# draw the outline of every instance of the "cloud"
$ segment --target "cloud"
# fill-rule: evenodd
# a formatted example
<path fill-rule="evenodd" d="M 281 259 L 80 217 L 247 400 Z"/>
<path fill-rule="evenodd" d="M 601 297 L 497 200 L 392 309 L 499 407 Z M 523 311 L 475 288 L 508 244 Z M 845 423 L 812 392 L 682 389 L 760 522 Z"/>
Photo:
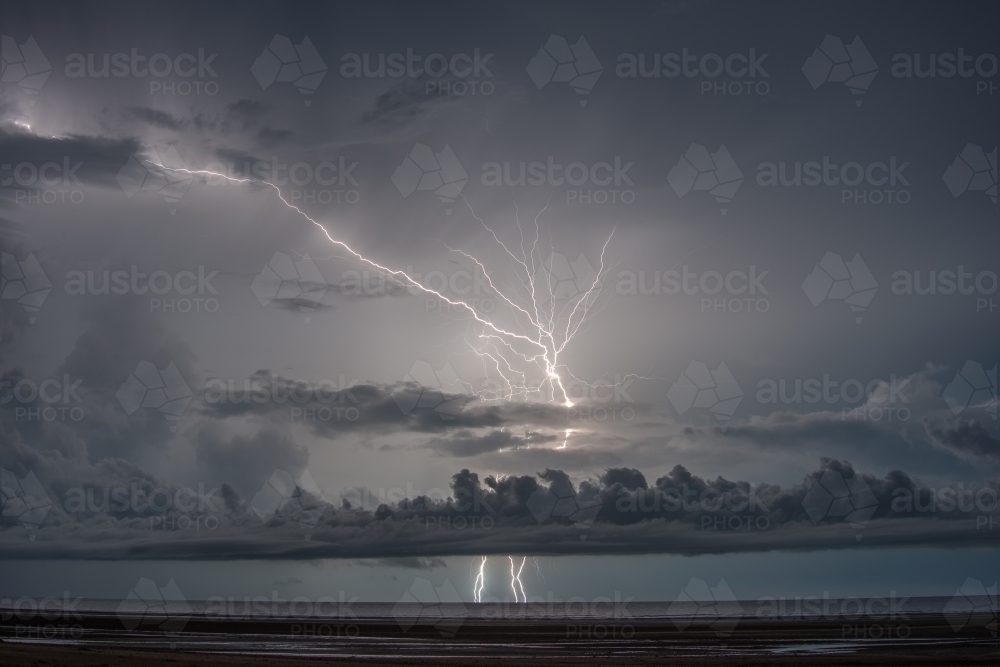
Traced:
<path fill-rule="evenodd" d="M 115 178 L 119 170 L 141 146 L 136 138 L 115 138 L 75 134 L 59 137 L 43 137 L 11 125 L 1 125 L 0 130 L 0 152 L 3 156 L 4 163 L 15 165 L 23 162 L 33 164 L 37 170 L 44 163 L 52 162 L 61 166 L 68 161 L 72 175 L 63 175 L 71 181 L 74 177 L 84 184 L 94 184 L 118 187 Z"/>
<path fill-rule="evenodd" d="M 963 458 L 1000 460 L 1000 439 L 988 431 L 977 419 L 957 420 L 953 426 L 943 426 L 929 420 L 925 420 L 924 425 L 929 436 L 934 443 L 951 452 Z"/>
<path fill-rule="evenodd" d="M 263 127 L 257 133 L 256 137 L 260 146 L 265 147 L 270 147 L 282 142 L 293 136 L 296 132 L 286 129 L 280 129 L 269 127 Z"/>
<path fill-rule="evenodd" d="M 56 454 L 69 460 L 97 462 L 102 459 L 124 457 L 147 449 L 164 447 L 173 437 L 167 419 L 156 409 L 142 409 L 128 416 L 115 395 L 140 361 L 149 361 L 160 370 L 174 363 L 187 384 L 195 383 L 194 354 L 178 335 L 145 308 L 137 298 L 95 301 L 81 311 L 85 328 L 63 361 L 55 367 L 52 377 L 59 385 L 73 387 L 72 391 L 62 395 L 64 404 L 77 410 L 78 418 L 52 420 L 28 419 L 9 409 L 0 410 L 0 452 L 4 452 L 3 443 L 23 447 L 13 460 L 42 458 Z M 15 365 L 6 365 L 1 372 L 6 386 L 14 387 L 22 378 L 37 384 L 50 378 L 28 377 L 26 371 Z M 51 406 L 36 394 L 31 400 L 19 400 L 18 407 L 26 411 L 38 411 Z"/>
<path fill-rule="evenodd" d="M 559 440 L 559 436 L 554 434 L 544 434 L 536 432 L 527 432 L 519 436 L 508 430 L 493 430 L 481 435 L 476 434 L 469 430 L 464 429 L 447 434 L 447 437 L 435 438 L 423 446 L 438 453 L 458 457 L 476 456 L 481 454 L 528 447 L 532 445 L 549 443 Z"/>
<path fill-rule="evenodd" d="M 131 116 L 136 119 L 156 127 L 178 131 L 187 126 L 188 122 L 184 119 L 180 119 L 167 112 L 160 110 L 147 107 L 133 107 L 127 110 Z"/>
<path fill-rule="evenodd" d="M 268 107 L 260 101 L 243 98 L 228 105 L 226 115 L 229 120 L 239 123 L 244 130 L 261 122 L 268 111 Z"/>
<path fill-rule="evenodd" d="M 389 385 L 361 383 L 346 387 L 323 383 L 311 383 L 284 378 L 262 369 L 249 378 L 237 380 L 214 378 L 209 380 L 198 408 L 206 416 L 217 419 L 253 416 L 283 423 L 290 419 L 292 409 L 340 410 L 342 418 L 316 421 L 310 424 L 316 434 L 326 437 L 337 437 L 343 433 L 364 430 L 382 433 L 404 431 L 423 433 L 450 432 L 449 436 L 430 445 L 430 449 L 466 451 L 477 448 L 489 450 L 493 445 L 474 443 L 475 438 L 485 438 L 499 444 L 509 436 L 471 436 L 471 429 L 500 429 L 506 427 L 533 425 L 566 428 L 567 410 L 557 405 L 528 403 L 482 404 L 476 396 L 444 393 L 445 400 L 457 400 L 463 405 L 453 419 L 444 419 L 432 409 L 418 408 L 404 412 L 394 398 L 394 393 L 402 389 L 418 390 L 416 383 Z M 542 442 L 545 436 L 537 433 L 521 436 L 524 442 Z"/>
<path fill-rule="evenodd" d="M 192 438 L 198 463 L 204 465 L 212 479 L 224 480 L 249 493 L 258 490 L 262 480 L 266 480 L 275 469 L 285 470 L 296 478 L 305 470 L 309 460 L 309 453 L 306 447 L 297 443 L 288 429 L 267 425 L 252 436 L 241 434 L 228 434 L 220 424 L 211 422 L 197 426 Z"/>
<path fill-rule="evenodd" d="M 433 107 L 456 103 L 457 98 L 443 94 L 427 94 L 422 84 L 404 81 L 395 84 L 375 98 L 374 107 L 364 112 L 361 117 L 361 125 L 372 125 L 377 124 L 402 126 L 421 118 Z M 437 83 L 441 90 L 461 80 L 454 77 L 446 77 Z"/>
<path fill-rule="evenodd" d="M 613 469 L 575 484 L 564 471 L 550 468 L 534 475 L 485 477 L 465 469 L 453 476 L 449 498 L 418 496 L 372 507 L 354 490 L 338 503 L 326 503 L 306 542 L 293 522 L 274 519 L 264 524 L 253 516 L 232 486 L 224 485 L 219 495 L 226 498 L 215 516 L 219 526 L 213 531 L 154 530 L 134 511 L 123 517 L 103 512 L 69 515 L 58 492 L 52 519 L 37 530 L 34 541 L 26 539 L 26 529 L 14 527 L 0 546 L 0 558 L 96 558 L 303 559 L 320 558 L 427 559 L 394 561 L 432 568 L 435 558 L 451 555 L 515 553 L 542 554 L 667 553 L 690 554 L 775 550 L 809 550 L 857 547 L 854 529 L 835 515 L 814 522 L 805 508 L 806 494 L 831 473 L 845 480 L 856 478 L 870 490 L 878 505 L 865 529 L 863 546 L 972 545 L 995 544 L 997 538 L 988 531 L 975 530 L 976 518 L 995 513 L 1000 479 L 933 490 L 901 470 L 890 471 L 883 479 L 856 471 L 849 462 L 823 458 L 820 467 L 791 487 L 696 477 L 681 465 L 644 487 L 645 477 L 636 469 Z M 558 513 L 540 518 L 533 503 L 540 492 L 576 499 L 577 505 L 601 507 L 593 522 L 586 527 L 586 540 L 579 539 L 584 528 Z M 755 530 L 714 530 L 715 526 L 752 516 Z M 134 467 L 119 472 L 132 479 L 140 477 Z M 45 471 L 38 476 L 44 482 L 52 477 Z M 143 489 L 155 483 L 146 478 Z"/>

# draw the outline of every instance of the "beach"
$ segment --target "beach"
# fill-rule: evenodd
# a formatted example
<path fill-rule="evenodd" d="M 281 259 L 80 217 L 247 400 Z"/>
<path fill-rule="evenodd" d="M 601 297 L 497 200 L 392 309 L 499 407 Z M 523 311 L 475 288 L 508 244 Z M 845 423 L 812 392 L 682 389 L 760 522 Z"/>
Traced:
<path fill-rule="evenodd" d="M 865 617 L 846 619 L 805 618 L 776 620 L 730 617 L 547 618 L 502 618 L 462 617 L 424 610 L 419 614 L 390 617 L 215 618 L 196 614 L 182 620 L 156 614 L 130 618 L 108 613 L 82 613 L 68 623 L 6 619 L 0 624 L 3 640 L 0 650 L 4 664 L 24 666 L 111 667 L 141 664 L 151 667 L 163 665 L 262 665 L 285 666 L 331 662 L 341 665 L 505 665 L 528 662 L 549 665 L 699 665 L 937 665 L 996 665 L 1000 659 L 1000 642 L 989 631 L 990 614 L 967 617 L 961 628 L 943 613 L 912 613 L 895 621 Z"/>

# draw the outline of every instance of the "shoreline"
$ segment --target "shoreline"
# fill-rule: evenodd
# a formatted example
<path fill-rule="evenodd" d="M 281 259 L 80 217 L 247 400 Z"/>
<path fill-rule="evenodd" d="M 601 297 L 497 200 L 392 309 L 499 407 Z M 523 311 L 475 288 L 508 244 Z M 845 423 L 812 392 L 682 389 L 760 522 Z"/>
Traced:
<path fill-rule="evenodd" d="M 909 613 L 903 623 L 870 617 L 847 620 L 807 619 L 779 621 L 751 618 L 717 617 L 594 619 L 484 620 L 432 615 L 405 618 L 336 618 L 324 617 L 225 619 L 194 615 L 179 621 L 163 614 L 127 617 L 106 613 L 77 614 L 72 623 L 39 620 L 27 623 L 9 617 L 0 621 L 0 654 L 5 664 L 80 667 L 132 665 L 139 661 L 150 667 L 176 663 L 182 654 L 184 664 L 226 667 L 241 664 L 287 667 L 323 660 L 349 665 L 509 665 L 514 661 L 544 660 L 546 665 L 662 664 L 731 665 L 879 665 L 898 664 L 971 665 L 1000 664 L 1000 641 L 988 631 L 989 614 L 972 617 L 957 631 L 953 620 L 940 613 Z"/>

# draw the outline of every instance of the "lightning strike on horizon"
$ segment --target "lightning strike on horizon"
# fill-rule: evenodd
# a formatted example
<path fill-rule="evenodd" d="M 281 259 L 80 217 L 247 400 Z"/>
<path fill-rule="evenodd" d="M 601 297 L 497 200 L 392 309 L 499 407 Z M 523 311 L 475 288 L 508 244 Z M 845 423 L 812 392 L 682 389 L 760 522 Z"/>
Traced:
<path fill-rule="evenodd" d="M 516 573 L 514 569 L 515 567 L 513 556 L 508 556 L 511 566 L 511 587 L 514 592 L 514 599 L 515 603 L 520 601 L 525 603 L 527 599 L 520 577 L 526 562 L 527 556 L 523 557 L 521 564 Z M 521 596 L 519 601 L 518 594 L 518 588 L 520 588 Z M 514 585 L 516 581 L 517 586 Z"/>
<path fill-rule="evenodd" d="M 485 586 L 485 565 L 487 560 L 487 556 L 482 556 L 479 572 L 475 582 L 473 594 L 474 594 L 474 602 L 478 603 L 482 601 L 482 592 Z"/>

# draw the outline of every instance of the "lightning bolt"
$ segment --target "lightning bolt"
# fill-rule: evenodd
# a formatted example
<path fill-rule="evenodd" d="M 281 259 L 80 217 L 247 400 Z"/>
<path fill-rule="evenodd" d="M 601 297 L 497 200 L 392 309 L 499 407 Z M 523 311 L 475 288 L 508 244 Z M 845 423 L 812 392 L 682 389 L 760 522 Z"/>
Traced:
<path fill-rule="evenodd" d="M 526 595 L 520 577 L 525 565 L 527 556 L 523 557 L 520 565 L 515 574 L 515 563 L 512 556 L 508 556 L 511 567 L 511 587 L 514 593 L 514 599 L 515 603 L 519 601 L 526 602 Z M 520 590 L 520 601 L 518 595 L 518 587 Z"/>
<path fill-rule="evenodd" d="M 556 292 L 551 263 L 546 267 L 541 259 L 539 219 L 548 204 L 534 217 L 534 239 L 526 239 L 515 200 L 515 219 L 520 237 L 518 252 L 512 251 L 474 210 L 466 198 L 461 196 L 475 218 L 512 261 L 518 279 L 512 292 L 505 292 L 494 283 L 482 261 L 465 251 L 448 247 L 449 251 L 460 253 L 478 266 L 491 289 L 510 309 L 519 330 L 511 330 L 498 324 L 464 300 L 452 298 L 422 283 L 405 271 L 391 268 L 365 256 L 331 234 L 327 227 L 287 200 L 277 185 L 267 181 L 231 176 L 213 171 L 170 167 L 150 161 L 157 168 L 198 176 L 211 176 L 242 184 L 259 184 L 272 188 L 283 204 L 317 227 L 330 243 L 344 250 L 358 261 L 391 276 L 406 287 L 413 287 L 467 312 L 481 326 L 476 339 L 468 344 L 482 361 L 488 379 L 491 367 L 503 380 L 500 390 L 476 392 L 481 400 L 549 399 L 571 409 L 574 405 L 563 379 L 564 374 L 587 386 L 593 386 L 576 378 L 560 360 L 560 356 L 591 315 L 600 290 L 601 279 L 605 274 L 605 254 L 614 234 L 613 229 L 602 246 L 599 267 L 590 285 L 561 304 Z M 527 558 L 523 557 L 517 570 L 512 556 L 508 556 L 511 566 L 511 585 L 516 603 L 527 599 L 521 577 Z M 538 387 L 530 387 L 527 373 L 516 369 L 519 359 L 540 370 L 544 379 Z M 483 555 L 473 589 L 474 602 L 481 602 L 484 588 L 487 557 Z M 560 449 L 565 449 L 573 429 L 566 429 Z M 628 374 L 622 381 L 630 377 L 652 379 Z M 517 292 L 516 285 L 521 285 L 523 292 Z M 516 347 L 523 344 L 528 351 Z"/>
<path fill-rule="evenodd" d="M 534 239 L 527 239 L 517 210 L 516 221 L 520 236 L 519 254 L 512 251 L 473 209 L 466 198 L 462 196 L 473 215 L 514 263 L 519 284 L 527 293 L 527 305 L 521 306 L 519 295 L 501 290 L 489 275 L 482 261 L 461 249 L 447 248 L 466 257 L 479 267 L 491 288 L 510 309 L 517 325 L 516 330 L 499 324 L 465 300 L 451 297 L 423 283 L 406 271 L 388 267 L 364 255 L 331 234 L 327 227 L 287 200 L 277 185 L 263 180 L 236 177 L 208 170 L 169 167 L 150 160 L 157 168 L 195 176 L 216 177 L 234 183 L 263 185 L 273 189 L 282 203 L 318 228 L 330 243 L 342 249 L 358 261 L 374 268 L 406 286 L 420 290 L 468 313 L 481 326 L 476 338 L 470 346 L 482 360 L 488 378 L 491 368 L 503 379 L 500 390 L 475 392 L 481 400 L 550 399 L 568 408 L 574 405 L 564 382 L 564 375 L 582 382 L 572 374 L 559 358 L 587 320 L 600 291 L 601 278 L 605 275 L 605 254 L 614 234 L 614 229 L 602 246 L 599 267 L 590 285 L 561 305 L 556 293 L 551 264 L 547 267 L 541 259 L 539 217 L 548 207 L 543 208 L 534 218 Z M 541 370 L 543 381 L 538 387 L 530 386 L 527 374 L 516 369 L 519 359 Z M 569 435 L 568 430 L 563 443 L 564 448 Z"/>
<path fill-rule="evenodd" d="M 482 601 L 482 592 L 485 585 L 485 567 L 487 559 L 487 556 L 482 556 L 482 560 L 480 566 L 478 575 L 475 582 L 473 594 L 474 602 L 479 603 Z"/>

